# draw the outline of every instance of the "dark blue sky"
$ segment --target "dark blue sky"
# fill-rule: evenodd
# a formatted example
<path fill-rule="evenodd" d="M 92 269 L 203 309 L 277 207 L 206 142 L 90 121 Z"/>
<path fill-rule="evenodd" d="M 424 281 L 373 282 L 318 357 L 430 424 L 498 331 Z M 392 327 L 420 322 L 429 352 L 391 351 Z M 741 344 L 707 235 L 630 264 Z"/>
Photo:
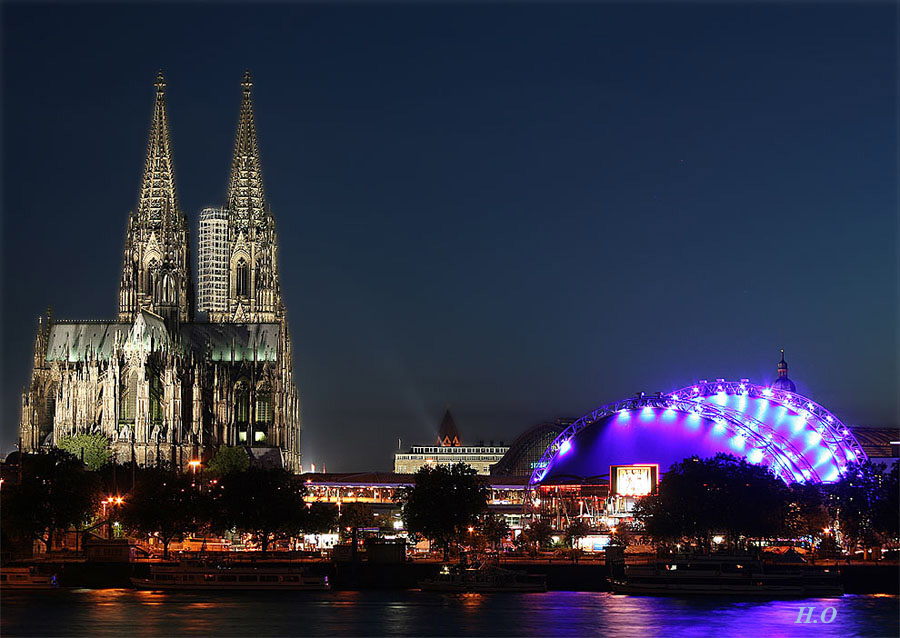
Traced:
<path fill-rule="evenodd" d="M 114 318 L 127 214 L 136 202 L 157 68 L 166 69 L 176 174 L 182 205 L 195 226 L 199 208 L 223 201 L 244 67 L 252 68 L 265 182 L 280 234 L 282 279 L 295 346 L 296 376 L 303 402 L 304 462 L 327 463 L 329 470 L 387 469 L 399 436 L 405 445 L 432 441 L 445 402 L 451 402 L 464 440 L 507 440 L 537 421 L 582 412 L 638 391 L 672 390 L 704 377 L 773 379 L 779 348 L 784 347 L 798 388 L 853 424 L 896 425 L 898 421 L 897 100 L 897 10 L 893 5 L 762 4 L 614 5 L 175 5 L 20 6 L 3 4 L 2 450 L 15 442 L 21 389 L 28 378 L 36 318 L 49 303 L 59 318 Z"/>

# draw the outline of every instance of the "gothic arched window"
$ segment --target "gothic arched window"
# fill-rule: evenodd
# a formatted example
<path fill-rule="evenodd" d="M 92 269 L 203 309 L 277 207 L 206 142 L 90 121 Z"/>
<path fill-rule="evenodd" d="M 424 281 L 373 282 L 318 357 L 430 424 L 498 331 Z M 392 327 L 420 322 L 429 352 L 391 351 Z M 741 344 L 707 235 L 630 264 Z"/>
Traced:
<path fill-rule="evenodd" d="M 163 385 L 159 374 L 151 373 L 149 382 L 150 400 L 150 423 L 157 425 L 162 424 L 163 420 Z"/>
<path fill-rule="evenodd" d="M 254 442 L 262 442 L 266 441 L 269 426 L 273 420 L 273 400 L 271 386 L 268 382 L 263 382 L 258 385 L 255 396 L 255 413 L 254 436 Z"/>
<path fill-rule="evenodd" d="M 133 370 L 125 379 L 120 388 L 120 398 L 119 419 L 120 423 L 133 424 L 135 420 L 137 395 L 137 372 Z"/>
<path fill-rule="evenodd" d="M 256 397 L 256 410 L 255 419 L 257 423 L 270 423 L 273 419 L 272 394 L 271 387 L 266 381 L 257 388 Z"/>
<path fill-rule="evenodd" d="M 55 419 L 57 384 L 54 382 L 49 385 L 46 392 L 45 403 L 45 430 L 47 425 L 51 430 Z"/>
<path fill-rule="evenodd" d="M 235 385 L 234 394 L 234 411 L 236 424 L 245 424 L 249 423 L 250 417 L 249 413 L 250 403 L 250 396 L 249 385 L 245 380 L 241 380 Z"/>
<path fill-rule="evenodd" d="M 146 282 L 144 290 L 146 294 L 153 294 L 154 290 L 154 286 L 159 266 L 158 262 L 154 259 L 151 259 L 146 270 Z"/>
<path fill-rule="evenodd" d="M 237 296 L 249 296 L 249 284 L 250 282 L 249 267 L 246 261 L 242 257 L 237 264 L 235 275 L 235 284 Z"/>

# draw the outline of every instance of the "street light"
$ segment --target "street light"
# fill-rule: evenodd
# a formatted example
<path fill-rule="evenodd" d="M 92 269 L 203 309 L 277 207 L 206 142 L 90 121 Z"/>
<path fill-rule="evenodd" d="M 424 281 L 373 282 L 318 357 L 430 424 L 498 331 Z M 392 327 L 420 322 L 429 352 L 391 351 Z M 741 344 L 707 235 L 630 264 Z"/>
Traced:
<path fill-rule="evenodd" d="M 192 486 L 196 486 L 196 473 L 201 464 L 201 461 L 197 459 L 194 459 L 189 461 L 188 465 L 191 467 L 192 473 Z"/>

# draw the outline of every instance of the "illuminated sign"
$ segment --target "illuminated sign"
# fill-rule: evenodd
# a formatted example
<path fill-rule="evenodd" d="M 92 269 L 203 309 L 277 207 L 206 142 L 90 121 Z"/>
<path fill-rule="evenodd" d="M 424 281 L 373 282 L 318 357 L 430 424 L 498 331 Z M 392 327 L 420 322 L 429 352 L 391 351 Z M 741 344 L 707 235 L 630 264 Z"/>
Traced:
<path fill-rule="evenodd" d="M 649 495 L 655 491 L 658 479 L 658 465 L 653 464 L 635 465 L 610 466 L 611 490 L 612 495 L 636 497 Z"/>

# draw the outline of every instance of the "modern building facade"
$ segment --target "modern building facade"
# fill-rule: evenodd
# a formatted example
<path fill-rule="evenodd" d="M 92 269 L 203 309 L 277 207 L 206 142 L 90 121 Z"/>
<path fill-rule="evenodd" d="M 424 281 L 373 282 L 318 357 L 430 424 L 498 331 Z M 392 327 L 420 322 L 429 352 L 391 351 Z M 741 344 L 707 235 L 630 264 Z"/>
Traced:
<path fill-rule="evenodd" d="M 227 311 L 229 275 L 229 214 L 226 208 L 206 208 L 200 212 L 198 248 L 198 297 L 197 310 L 218 316 Z"/>
<path fill-rule="evenodd" d="M 22 449 L 27 452 L 54 445 L 62 437 L 86 432 L 107 436 L 118 459 L 148 464 L 168 461 L 181 466 L 199 456 L 209 457 L 221 445 L 268 447 L 278 450 L 286 467 L 300 471 L 300 404 L 293 378 L 292 347 L 278 276 L 274 220 L 265 200 L 255 128 L 249 72 L 245 76 L 226 209 L 204 214 L 204 259 L 200 259 L 202 306 L 209 314 L 211 323 L 195 323 L 188 225 L 177 196 L 165 94 L 166 81 L 159 72 L 147 153 L 137 206 L 128 221 L 116 319 L 108 321 L 59 321 L 49 313 L 38 325 L 31 382 L 23 394 L 20 433 Z M 224 300 L 221 287 L 223 250 L 226 259 Z"/>
<path fill-rule="evenodd" d="M 404 452 L 397 452 L 394 456 L 394 472 L 398 474 L 413 474 L 425 465 L 449 465 L 462 462 L 471 466 L 480 474 L 490 474 L 491 467 L 500 460 L 509 449 L 501 441 L 499 445 L 484 445 L 483 442 L 476 446 L 462 446 L 459 431 L 448 407 L 440 424 L 436 445 L 428 446 L 414 446 Z"/>

